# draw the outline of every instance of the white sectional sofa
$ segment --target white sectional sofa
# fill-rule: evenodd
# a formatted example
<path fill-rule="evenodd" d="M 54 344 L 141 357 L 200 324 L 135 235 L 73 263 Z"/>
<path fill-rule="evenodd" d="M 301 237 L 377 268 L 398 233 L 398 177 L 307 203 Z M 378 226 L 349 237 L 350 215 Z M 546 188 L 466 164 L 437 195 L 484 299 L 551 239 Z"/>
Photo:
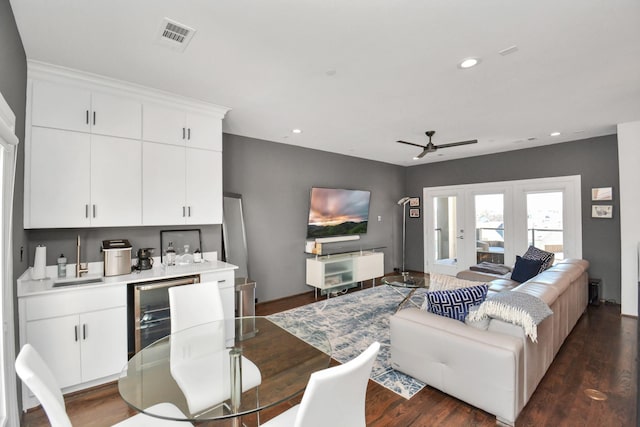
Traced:
<path fill-rule="evenodd" d="M 537 342 L 532 342 L 521 327 L 495 318 L 490 319 L 488 329 L 482 330 L 453 319 L 436 315 L 419 308 L 410 308 L 402 310 L 392 316 L 390 323 L 392 367 L 397 370 L 412 376 L 439 390 L 495 415 L 500 423 L 512 425 L 533 394 L 563 343 L 586 308 L 588 301 L 588 264 L 586 260 L 569 259 L 560 262 L 521 284 L 505 279 L 497 279 L 490 282 L 490 292 L 523 292 L 541 298 L 554 312 L 537 326 Z"/>

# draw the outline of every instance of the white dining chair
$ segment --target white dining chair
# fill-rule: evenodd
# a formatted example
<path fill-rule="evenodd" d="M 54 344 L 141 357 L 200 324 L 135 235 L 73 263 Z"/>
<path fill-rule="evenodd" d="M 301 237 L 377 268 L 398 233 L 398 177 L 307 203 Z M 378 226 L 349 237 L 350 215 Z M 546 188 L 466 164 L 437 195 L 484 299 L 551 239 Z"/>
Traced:
<path fill-rule="evenodd" d="M 314 372 L 310 378 L 300 404 L 293 407 L 265 423 L 261 427 L 366 427 L 365 414 L 365 403 L 367 386 L 372 367 L 380 348 L 379 342 L 374 342 L 365 351 L 355 358 L 341 365 Z"/>
<path fill-rule="evenodd" d="M 225 324 L 221 320 L 235 322 L 234 318 L 225 320 L 221 296 L 216 282 L 205 282 L 196 284 L 177 286 L 169 288 L 169 296 L 171 325 L 170 372 L 185 396 L 190 412 L 197 414 L 224 403 L 231 395 L 230 373 L 231 369 L 229 351 L 226 347 Z M 260 369 L 251 361 L 242 355 L 241 359 L 242 373 L 242 382 L 241 387 L 243 392 L 259 386 L 262 381 Z"/>
<path fill-rule="evenodd" d="M 52 372 L 38 353 L 31 344 L 25 344 L 18 355 L 15 362 L 16 373 L 39 400 L 47 416 L 52 427 L 72 427 L 71 421 L 67 413 L 62 393 Z M 153 417 L 140 413 L 114 425 L 114 427 L 184 427 L 192 424 Z M 159 403 L 147 409 L 151 412 L 170 418 L 181 418 L 185 415 L 175 406 L 169 403 Z"/>
<path fill-rule="evenodd" d="M 218 282 L 206 282 L 188 285 L 176 286 L 168 288 L 169 296 L 171 331 L 172 334 L 194 326 L 216 321 L 224 320 L 224 314 L 222 300 L 218 286 Z"/>

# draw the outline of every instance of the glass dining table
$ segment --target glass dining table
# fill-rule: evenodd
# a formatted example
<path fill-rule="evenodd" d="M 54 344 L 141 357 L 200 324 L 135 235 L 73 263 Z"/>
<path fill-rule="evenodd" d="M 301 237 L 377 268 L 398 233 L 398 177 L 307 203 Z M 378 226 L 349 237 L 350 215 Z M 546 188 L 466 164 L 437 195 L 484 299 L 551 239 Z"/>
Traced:
<path fill-rule="evenodd" d="M 183 413 L 184 417 L 170 417 L 176 420 L 198 422 L 226 419 L 231 419 L 234 425 L 241 425 L 241 417 L 279 404 L 292 398 L 304 390 L 311 374 L 328 367 L 331 359 L 331 346 L 326 336 L 320 332 L 314 335 L 312 346 L 288 332 L 265 317 L 245 317 L 204 324 L 172 334 L 149 345 L 134 355 L 125 366 L 118 380 L 118 386 L 121 397 L 132 407 L 142 413 L 160 418 L 168 418 L 161 412 L 155 412 L 153 406 L 158 403 L 167 402 L 177 406 Z M 232 338 L 226 335 L 228 322 L 234 322 L 237 333 Z"/>

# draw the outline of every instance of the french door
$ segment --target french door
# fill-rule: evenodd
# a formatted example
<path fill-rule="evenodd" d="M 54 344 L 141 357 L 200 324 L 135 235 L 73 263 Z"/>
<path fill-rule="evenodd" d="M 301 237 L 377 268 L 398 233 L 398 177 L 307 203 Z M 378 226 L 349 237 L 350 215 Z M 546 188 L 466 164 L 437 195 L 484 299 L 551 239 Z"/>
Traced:
<path fill-rule="evenodd" d="M 458 186 L 424 188 L 423 197 L 425 205 L 424 228 L 424 271 L 452 275 L 480 262 L 513 265 L 517 255 L 522 255 L 530 245 L 555 254 L 557 260 L 570 257 L 582 258 L 580 176 L 563 177 L 464 185 Z"/>
<path fill-rule="evenodd" d="M 431 267 L 430 271 L 445 274 L 454 275 L 461 270 L 460 265 L 468 265 L 464 249 L 465 230 L 464 207 L 464 191 L 445 190 L 431 193 L 429 197 L 425 197 L 426 204 L 425 223 L 429 222 L 429 226 L 425 225 L 428 243 L 426 253 Z"/>

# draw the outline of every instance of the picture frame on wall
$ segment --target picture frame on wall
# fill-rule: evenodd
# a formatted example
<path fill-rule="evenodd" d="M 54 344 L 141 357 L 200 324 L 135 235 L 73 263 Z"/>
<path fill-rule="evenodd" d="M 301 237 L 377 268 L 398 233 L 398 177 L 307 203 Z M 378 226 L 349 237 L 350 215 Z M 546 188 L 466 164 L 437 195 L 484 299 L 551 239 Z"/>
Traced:
<path fill-rule="evenodd" d="M 414 198 L 410 198 L 409 205 L 411 207 L 419 207 L 420 205 L 420 198 L 418 197 L 412 197 Z"/>
<path fill-rule="evenodd" d="M 613 216 L 613 206 L 611 205 L 592 205 L 592 218 L 612 218 Z"/>
<path fill-rule="evenodd" d="M 592 201 L 601 201 L 612 200 L 613 198 L 612 187 L 602 187 L 600 188 L 592 188 Z"/>
<path fill-rule="evenodd" d="M 409 214 L 410 218 L 420 218 L 420 209 L 418 208 L 410 208 L 409 210 Z"/>

